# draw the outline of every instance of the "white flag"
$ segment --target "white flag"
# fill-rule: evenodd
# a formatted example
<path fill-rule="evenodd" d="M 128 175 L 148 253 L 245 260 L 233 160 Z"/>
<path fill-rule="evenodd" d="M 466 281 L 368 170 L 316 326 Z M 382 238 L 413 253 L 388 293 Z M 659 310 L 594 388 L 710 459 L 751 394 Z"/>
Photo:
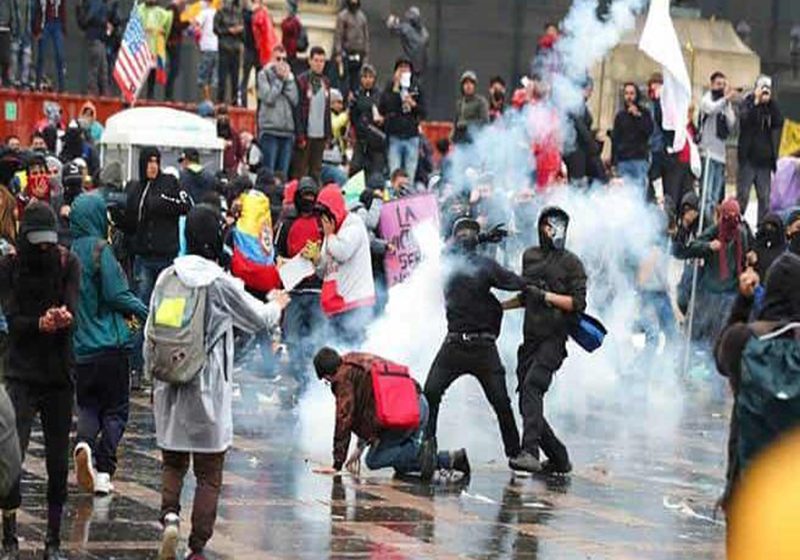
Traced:
<path fill-rule="evenodd" d="M 686 141 L 686 131 L 688 112 L 692 97 L 691 84 L 680 45 L 669 11 L 669 0 L 651 0 L 648 14 L 638 47 L 662 66 L 664 82 L 661 94 L 662 117 L 662 128 L 675 132 L 673 150 L 678 151 L 682 150 Z"/>

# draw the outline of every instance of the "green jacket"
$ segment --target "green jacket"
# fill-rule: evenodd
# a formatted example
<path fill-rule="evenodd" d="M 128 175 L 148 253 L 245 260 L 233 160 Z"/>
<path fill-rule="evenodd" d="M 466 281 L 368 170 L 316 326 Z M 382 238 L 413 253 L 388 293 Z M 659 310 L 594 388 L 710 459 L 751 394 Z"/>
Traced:
<path fill-rule="evenodd" d="M 74 335 L 74 351 L 78 362 L 87 361 L 102 353 L 129 349 L 132 345 L 132 336 L 125 319 L 134 315 L 142 326 L 147 316 L 147 307 L 130 290 L 126 277 L 111 248 L 106 242 L 108 223 L 105 201 L 97 194 L 82 194 L 73 203 L 70 215 L 70 228 L 73 236 L 72 251 L 81 263 L 80 294 Z"/>
<path fill-rule="evenodd" d="M 719 254 L 714 252 L 710 247 L 710 243 L 718 237 L 718 226 L 714 225 L 706 229 L 702 234 L 682 248 L 676 248 L 675 255 L 680 259 L 703 258 L 704 262 L 702 274 L 699 284 L 700 289 L 715 293 L 735 293 L 738 289 L 738 272 L 735 243 L 729 243 L 726 249 L 727 253 L 728 273 L 726 278 L 720 278 L 720 263 Z M 749 249 L 749 237 L 744 227 L 740 226 L 739 231 L 742 247 L 741 256 L 744 260 Z"/>

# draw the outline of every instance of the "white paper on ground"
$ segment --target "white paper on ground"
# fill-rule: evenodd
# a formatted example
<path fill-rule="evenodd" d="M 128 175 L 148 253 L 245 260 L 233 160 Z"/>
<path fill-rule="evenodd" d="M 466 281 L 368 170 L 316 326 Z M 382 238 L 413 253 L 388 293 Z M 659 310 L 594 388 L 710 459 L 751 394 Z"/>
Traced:
<path fill-rule="evenodd" d="M 278 270 L 283 286 L 286 291 L 290 291 L 303 280 L 315 273 L 315 269 L 312 263 L 300 255 L 298 255 L 293 258 L 285 261 Z"/>

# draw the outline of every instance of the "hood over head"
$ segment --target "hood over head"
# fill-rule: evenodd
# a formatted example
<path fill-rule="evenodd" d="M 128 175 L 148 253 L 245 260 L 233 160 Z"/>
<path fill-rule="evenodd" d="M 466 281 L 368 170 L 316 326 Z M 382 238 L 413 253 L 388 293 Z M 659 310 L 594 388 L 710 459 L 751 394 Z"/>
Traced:
<path fill-rule="evenodd" d="M 146 171 L 147 163 L 151 157 L 156 157 L 159 164 L 159 171 L 160 173 L 161 161 L 161 154 L 158 148 L 152 146 L 142 147 L 139 156 L 139 179 L 142 183 L 146 181 Z"/>
<path fill-rule="evenodd" d="M 69 218 L 70 228 L 74 238 L 89 237 L 94 237 L 105 239 L 108 232 L 108 222 L 106 204 L 102 197 L 94 193 L 86 193 L 78 196 L 72 204 Z"/>
<path fill-rule="evenodd" d="M 563 250 L 565 247 L 567 230 L 569 223 L 569 215 L 562 209 L 558 207 L 552 206 L 544 208 L 540 214 L 537 226 L 539 241 L 539 246 L 544 250 Z M 543 226 L 546 224 L 550 225 L 555 231 L 554 235 L 551 237 L 546 236 L 543 231 Z"/>
<path fill-rule="evenodd" d="M 416 27 L 420 26 L 421 20 L 421 14 L 420 9 L 416 6 L 411 6 L 405 13 L 405 17 L 408 22 Z"/>
<path fill-rule="evenodd" d="M 347 211 L 345 199 L 339 187 L 335 185 L 328 185 L 321 190 L 317 198 L 317 205 L 322 207 L 334 217 L 337 230 L 339 229 L 347 216 Z"/>
<path fill-rule="evenodd" d="M 800 321 L 800 292 L 797 288 L 800 284 L 800 256 L 787 252 L 777 258 L 768 271 L 765 285 L 766 293 L 763 307 L 758 317 L 759 320 L 765 320 L 776 321 L 781 320 Z"/>
<path fill-rule="evenodd" d="M 307 214 L 313 211 L 315 202 L 318 194 L 318 187 L 316 181 L 311 177 L 306 176 L 300 179 L 293 194 L 292 201 L 298 213 L 303 214 Z M 313 194 L 315 198 L 315 201 L 303 201 L 303 195 Z"/>
<path fill-rule="evenodd" d="M 87 101 L 82 105 L 79 115 L 83 116 L 85 112 L 90 111 L 93 118 L 97 118 L 97 112 L 95 104 L 91 101 Z"/>
<path fill-rule="evenodd" d="M 692 210 L 699 211 L 699 197 L 694 191 L 690 191 L 685 194 L 681 200 L 680 212 L 681 216 L 688 210 Z"/>
<path fill-rule="evenodd" d="M 176 258 L 173 263 L 177 274 L 181 281 L 187 286 L 193 288 L 206 287 L 225 274 L 224 270 L 215 262 L 197 255 L 190 254 Z"/>
<path fill-rule="evenodd" d="M 785 235 L 783 222 L 779 215 L 771 213 L 766 216 L 758 227 L 756 238 L 760 245 L 770 247 L 783 247 L 785 244 Z"/>
<path fill-rule="evenodd" d="M 223 225 L 219 213 L 209 206 L 201 204 L 194 207 L 187 215 L 185 229 L 186 246 L 188 254 L 196 255 L 212 261 L 217 262 L 223 253 Z"/>

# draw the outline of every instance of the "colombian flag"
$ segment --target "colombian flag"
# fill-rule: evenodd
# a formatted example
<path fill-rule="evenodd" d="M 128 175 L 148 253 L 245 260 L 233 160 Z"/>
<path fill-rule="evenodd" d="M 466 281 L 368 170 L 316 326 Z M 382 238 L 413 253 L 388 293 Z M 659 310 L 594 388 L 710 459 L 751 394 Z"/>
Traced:
<path fill-rule="evenodd" d="M 155 69 L 156 73 L 156 81 L 162 85 L 166 85 L 167 81 L 167 74 L 165 61 L 166 59 L 166 44 L 164 36 L 159 35 L 156 39 L 156 52 L 154 53 L 156 60 L 156 65 Z"/>
<path fill-rule="evenodd" d="M 249 190 L 240 197 L 241 207 L 241 214 L 233 230 L 233 256 L 230 269 L 234 275 L 244 281 L 246 287 L 256 291 L 265 293 L 280 287 L 281 283 L 275 262 L 275 252 L 272 236 L 272 228 L 269 199 L 261 191 Z"/>

